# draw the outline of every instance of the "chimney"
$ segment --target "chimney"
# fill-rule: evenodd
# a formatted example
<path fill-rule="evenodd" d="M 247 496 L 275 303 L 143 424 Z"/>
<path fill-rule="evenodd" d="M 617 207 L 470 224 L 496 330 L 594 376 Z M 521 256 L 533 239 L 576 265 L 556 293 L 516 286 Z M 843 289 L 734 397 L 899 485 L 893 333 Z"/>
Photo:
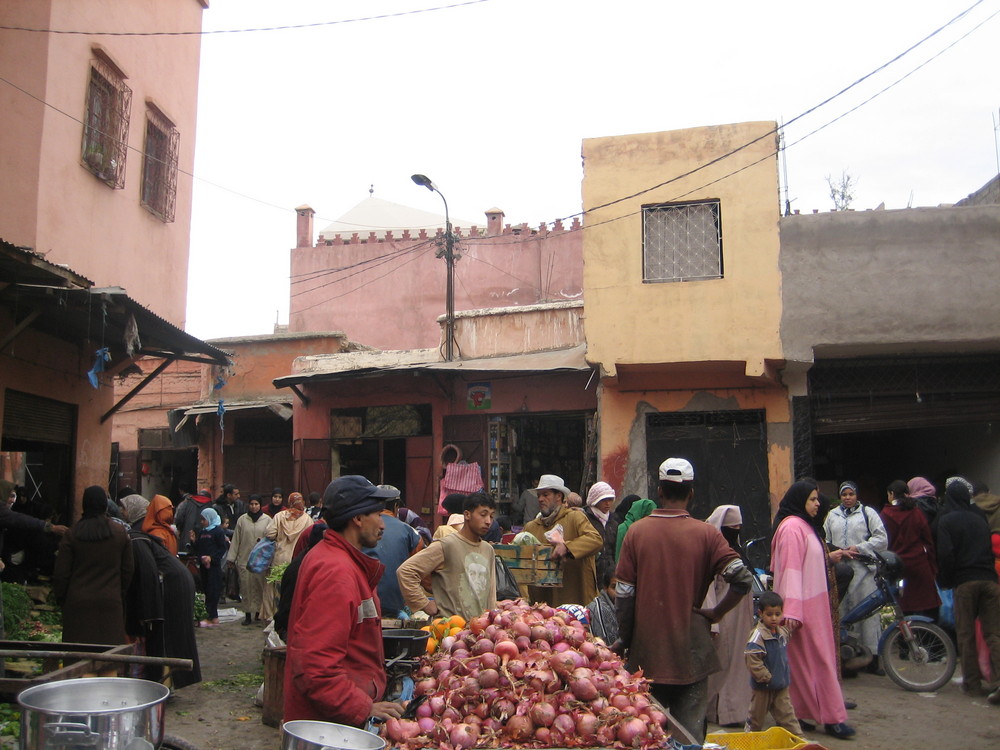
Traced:
<path fill-rule="evenodd" d="M 313 233 L 313 217 L 315 212 L 309 205 L 303 205 L 296 208 L 297 218 L 297 232 L 296 247 L 312 247 L 314 242 Z"/>
<path fill-rule="evenodd" d="M 487 219 L 487 236 L 496 236 L 502 233 L 504 213 L 500 208 L 492 208 L 485 212 Z"/>

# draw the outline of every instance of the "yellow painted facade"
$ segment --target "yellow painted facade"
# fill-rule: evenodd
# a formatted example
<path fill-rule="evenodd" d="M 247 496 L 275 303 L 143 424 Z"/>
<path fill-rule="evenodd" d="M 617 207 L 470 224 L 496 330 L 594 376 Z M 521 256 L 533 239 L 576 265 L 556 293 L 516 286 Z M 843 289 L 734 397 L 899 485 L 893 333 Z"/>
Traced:
<path fill-rule="evenodd" d="M 618 364 L 637 363 L 727 361 L 747 362 L 748 373 L 758 374 L 765 359 L 781 359 L 780 326 L 779 213 L 775 123 L 757 122 L 645 134 L 588 139 L 583 142 L 584 173 L 583 200 L 585 209 L 584 272 L 588 358 L 601 364 L 613 376 Z M 688 282 L 642 283 L 642 205 L 691 202 L 708 199 L 720 200 L 724 275 L 721 279 Z M 661 185 L 628 199 L 600 209 L 591 208 Z M 718 158 L 717 164 L 698 168 Z"/>
<path fill-rule="evenodd" d="M 754 122 L 654 133 L 590 139 L 583 142 L 584 259 L 585 325 L 589 361 L 600 366 L 600 476 L 621 491 L 646 495 L 654 468 L 646 446 L 647 415 L 659 413 L 759 410 L 765 412 L 767 493 L 772 511 L 792 478 L 790 396 L 777 375 L 784 362 L 780 337 L 781 293 L 776 123 Z M 643 206 L 719 201 L 722 257 L 722 278 L 689 281 L 643 282 Z"/>

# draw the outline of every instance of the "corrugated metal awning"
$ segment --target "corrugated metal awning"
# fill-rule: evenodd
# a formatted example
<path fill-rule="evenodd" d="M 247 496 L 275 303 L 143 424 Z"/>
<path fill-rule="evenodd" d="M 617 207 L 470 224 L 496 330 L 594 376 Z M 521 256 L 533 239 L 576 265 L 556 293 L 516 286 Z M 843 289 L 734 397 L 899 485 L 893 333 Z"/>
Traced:
<path fill-rule="evenodd" d="M 591 369 L 585 358 L 586 344 L 581 344 L 572 348 L 495 357 L 449 361 L 408 361 L 402 357 L 386 357 L 380 362 L 369 356 L 364 367 L 358 367 L 348 353 L 329 356 L 324 362 L 328 367 L 319 366 L 313 371 L 278 378 L 273 381 L 276 388 L 290 387 L 309 382 L 340 380 L 358 377 L 382 375 L 400 371 L 459 372 L 497 372 L 522 373 L 560 371 L 585 371 Z"/>
<path fill-rule="evenodd" d="M 293 413 L 290 399 L 283 399 L 279 400 L 268 400 L 222 401 L 225 412 L 256 409 L 267 409 L 286 421 L 292 417 Z M 183 416 L 174 428 L 174 432 L 179 432 L 190 417 L 206 414 L 214 414 L 218 412 L 219 406 L 218 402 L 212 403 L 199 403 L 183 409 Z"/>

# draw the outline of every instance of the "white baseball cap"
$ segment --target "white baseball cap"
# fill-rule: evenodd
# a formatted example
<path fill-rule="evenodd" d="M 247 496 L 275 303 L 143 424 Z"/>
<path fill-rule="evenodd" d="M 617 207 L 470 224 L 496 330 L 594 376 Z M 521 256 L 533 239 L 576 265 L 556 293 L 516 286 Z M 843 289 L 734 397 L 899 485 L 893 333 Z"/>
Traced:
<path fill-rule="evenodd" d="M 659 479 L 668 481 L 677 482 L 694 481 L 694 471 L 690 462 L 682 458 L 668 458 L 659 466 Z"/>

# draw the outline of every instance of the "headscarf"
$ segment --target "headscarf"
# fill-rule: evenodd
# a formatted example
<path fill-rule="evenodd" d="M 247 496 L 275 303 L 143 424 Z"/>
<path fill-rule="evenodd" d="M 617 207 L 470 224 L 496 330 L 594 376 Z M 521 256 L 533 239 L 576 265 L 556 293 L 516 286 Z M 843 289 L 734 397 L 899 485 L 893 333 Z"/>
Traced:
<path fill-rule="evenodd" d="M 616 545 L 616 560 L 618 559 L 625 534 L 629 527 L 636 521 L 651 514 L 657 505 L 650 499 L 638 499 L 633 502 L 624 520 L 618 527 Z"/>
<path fill-rule="evenodd" d="M 605 499 L 610 498 L 614 500 L 616 494 L 612 487 L 606 482 L 597 482 L 591 487 L 587 497 L 586 503 L 590 507 L 591 511 L 602 523 L 606 525 L 610 517 L 610 513 L 600 511 L 597 507 L 598 503 Z"/>
<path fill-rule="evenodd" d="M 838 491 L 838 498 L 842 495 L 845 489 L 852 489 L 857 496 L 858 492 L 858 486 L 852 481 L 845 481 L 840 484 Z"/>
<path fill-rule="evenodd" d="M 111 532 L 106 515 L 108 506 L 108 496 L 106 491 L 103 487 L 94 485 L 86 488 L 83 495 L 82 504 L 82 517 L 74 526 L 73 534 L 76 539 L 89 542 L 103 541 L 111 537 Z"/>
<path fill-rule="evenodd" d="M 264 513 L 263 504 L 262 506 L 258 500 L 258 505 L 259 507 L 256 513 L 252 512 L 248 509 L 246 513 L 251 519 L 255 524 Z"/>
<path fill-rule="evenodd" d="M 615 514 L 618 518 L 620 523 L 624 521 L 634 502 L 641 498 L 635 494 L 629 494 L 623 498 L 614 511 Z"/>
<path fill-rule="evenodd" d="M 130 524 L 134 524 L 145 517 L 149 505 L 149 501 L 139 494 L 130 494 L 121 500 L 125 520 Z"/>
<path fill-rule="evenodd" d="M 304 499 L 301 493 L 293 492 L 288 497 L 288 506 L 286 509 L 293 519 L 297 519 L 306 512 L 304 508 L 298 508 L 294 507 L 295 503 L 298 502 L 305 503 Z"/>
<path fill-rule="evenodd" d="M 217 511 L 213 508 L 206 508 L 201 511 L 201 517 L 208 521 L 208 525 L 204 529 L 210 531 L 220 526 L 221 522 L 221 519 Z"/>
<path fill-rule="evenodd" d="M 945 486 L 946 492 L 949 487 L 956 483 L 964 485 L 969 492 L 971 498 L 973 490 L 972 484 L 966 478 L 959 476 L 954 476 L 946 479 Z"/>
<path fill-rule="evenodd" d="M 945 492 L 945 498 L 939 516 L 939 518 L 951 512 L 962 511 L 971 511 L 972 507 L 971 494 L 966 481 L 952 481 L 947 486 Z"/>
<path fill-rule="evenodd" d="M 733 527 L 742 526 L 743 521 L 741 509 L 735 505 L 719 505 L 705 521 L 720 531 L 733 550 L 739 553 L 739 530 Z"/>
<path fill-rule="evenodd" d="M 907 483 L 908 493 L 913 498 L 921 497 L 936 497 L 936 491 L 933 485 L 926 479 L 922 477 L 914 477 Z"/>
<path fill-rule="evenodd" d="M 805 504 L 812 492 L 817 490 L 816 484 L 799 480 L 791 485 L 782 499 L 772 525 L 772 536 L 777 530 L 782 521 L 791 516 L 799 517 L 807 523 L 817 535 L 821 542 L 825 545 L 825 540 L 821 527 L 814 518 L 805 511 Z"/>
<path fill-rule="evenodd" d="M 172 555 L 176 555 L 178 551 L 177 538 L 171 526 L 174 518 L 173 505 L 169 498 L 162 495 L 155 495 L 147 508 L 145 520 L 142 525 L 142 531 L 158 539 Z"/>

